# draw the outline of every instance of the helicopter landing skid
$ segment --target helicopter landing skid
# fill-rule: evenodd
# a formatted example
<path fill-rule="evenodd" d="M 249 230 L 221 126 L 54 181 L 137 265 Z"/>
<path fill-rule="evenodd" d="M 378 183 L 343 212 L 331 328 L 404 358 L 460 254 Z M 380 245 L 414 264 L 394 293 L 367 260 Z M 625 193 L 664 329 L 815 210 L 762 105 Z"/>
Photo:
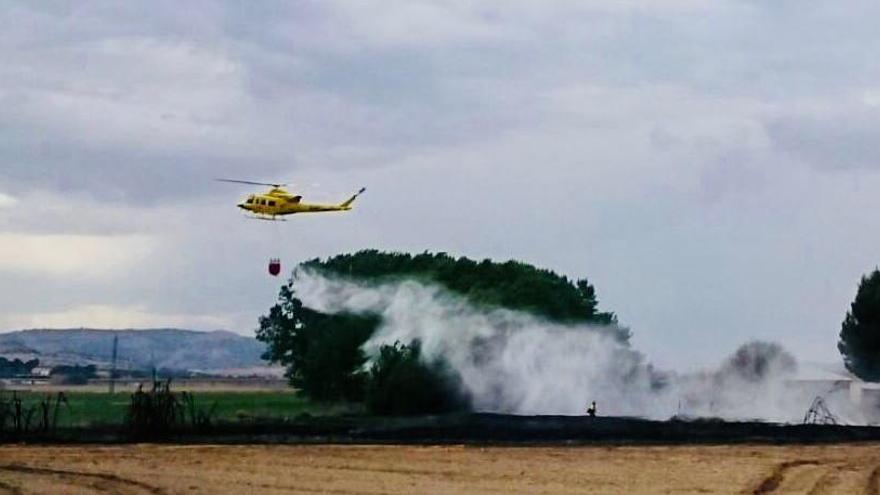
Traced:
<path fill-rule="evenodd" d="M 279 218 L 271 216 L 248 215 L 245 217 L 247 218 L 256 220 L 271 221 L 285 222 L 288 221 L 284 218 Z"/>

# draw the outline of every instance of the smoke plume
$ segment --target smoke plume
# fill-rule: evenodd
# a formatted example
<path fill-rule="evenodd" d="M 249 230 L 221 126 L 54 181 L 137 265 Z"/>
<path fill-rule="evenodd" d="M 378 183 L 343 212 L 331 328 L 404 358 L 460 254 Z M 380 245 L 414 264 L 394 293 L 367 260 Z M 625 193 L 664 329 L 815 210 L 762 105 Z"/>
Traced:
<path fill-rule="evenodd" d="M 381 316 L 382 324 L 364 346 L 367 356 L 375 356 L 382 345 L 420 341 L 423 359 L 446 362 L 476 411 L 518 414 L 582 415 L 590 401 L 596 401 L 600 414 L 667 419 L 673 416 L 708 417 L 796 422 L 801 420 L 815 393 L 786 385 L 795 368 L 794 359 L 777 344 L 752 343 L 742 347 L 715 371 L 682 375 L 655 370 L 642 354 L 615 339 L 613 328 L 580 324 L 567 325 L 548 322 L 523 312 L 476 306 L 438 286 L 407 280 L 371 285 L 318 275 L 301 269 L 294 275 L 297 295 L 307 307 L 326 313 L 373 313 Z"/>

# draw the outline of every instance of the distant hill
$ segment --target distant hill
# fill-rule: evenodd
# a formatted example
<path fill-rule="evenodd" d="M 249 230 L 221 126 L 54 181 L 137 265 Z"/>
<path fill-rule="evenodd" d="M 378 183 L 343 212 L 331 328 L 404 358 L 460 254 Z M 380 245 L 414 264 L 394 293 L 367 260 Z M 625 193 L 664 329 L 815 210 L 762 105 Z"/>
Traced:
<path fill-rule="evenodd" d="M 110 365 L 114 335 L 119 335 L 118 352 L 118 365 L 120 369 L 148 369 L 152 367 L 185 370 L 218 370 L 260 367 L 268 364 L 260 358 L 266 346 L 252 337 L 247 337 L 226 331 L 215 331 L 207 332 L 173 329 L 122 330 L 73 329 L 54 330 L 25 330 L 0 334 L 0 356 L 25 359 L 38 358 L 42 365 L 83 364 Z"/>

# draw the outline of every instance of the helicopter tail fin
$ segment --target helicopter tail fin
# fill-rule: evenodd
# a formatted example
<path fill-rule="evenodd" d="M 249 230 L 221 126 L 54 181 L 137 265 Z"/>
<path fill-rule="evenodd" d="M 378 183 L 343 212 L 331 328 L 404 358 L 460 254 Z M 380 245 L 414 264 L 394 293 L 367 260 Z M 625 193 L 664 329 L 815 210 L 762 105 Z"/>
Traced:
<path fill-rule="evenodd" d="M 350 209 L 352 204 L 352 203 L 367 189 L 362 187 L 361 189 L 347 200 L 340 204 L 339 207 L 345 209 Z"/>

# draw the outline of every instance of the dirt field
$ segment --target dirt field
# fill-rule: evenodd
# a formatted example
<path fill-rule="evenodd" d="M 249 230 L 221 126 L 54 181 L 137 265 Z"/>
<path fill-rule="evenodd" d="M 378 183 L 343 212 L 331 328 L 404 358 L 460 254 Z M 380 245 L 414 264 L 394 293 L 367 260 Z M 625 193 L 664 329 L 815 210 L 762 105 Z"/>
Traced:
<path fill-rule="evenodd" d="M 0 494 L 75 493 L 331 493 L 336 494 L 563 493 L 805 493 L 880 494 L 880 444 L 847 446 L 782 446 L 570 447 L 529 447 L 307 446 L 171 446 L 70 447 L 0 446 Z"/>

